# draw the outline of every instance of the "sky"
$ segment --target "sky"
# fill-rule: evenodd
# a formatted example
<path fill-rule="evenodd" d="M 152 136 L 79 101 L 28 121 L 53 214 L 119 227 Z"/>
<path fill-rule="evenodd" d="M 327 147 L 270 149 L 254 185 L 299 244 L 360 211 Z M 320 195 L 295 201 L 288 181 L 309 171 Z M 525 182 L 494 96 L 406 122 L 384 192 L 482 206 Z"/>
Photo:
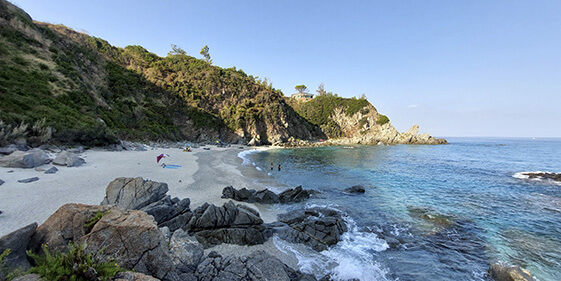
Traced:
<path fill-rule="evenodd" d="M 79 1 L 75 0 L 12 0 L 11 2 L 24 9 L 34 20 L 64 25 L 106 40 L 114 46 L 140 45 L 160 56 L 166 56 L 173 43 L 199 59 L 201 47 L 208 45 L 214 65 L 241 69 L 248 74 L 268 79 L 287 96 L 296 92 L 295 85 L 305 84 L 313 94 L 321 82 L 327 90 L 345 98 L 364 94 L 380 113 L 387 115 L 398 131 L 406 131 L 414 124 L 420 125 L 420 131 L 438 136 L 561 137 L 561 0 L 526 1 L 448 0 L 345 1 L 239 0 L 234 1 L 124 0 Z"/>

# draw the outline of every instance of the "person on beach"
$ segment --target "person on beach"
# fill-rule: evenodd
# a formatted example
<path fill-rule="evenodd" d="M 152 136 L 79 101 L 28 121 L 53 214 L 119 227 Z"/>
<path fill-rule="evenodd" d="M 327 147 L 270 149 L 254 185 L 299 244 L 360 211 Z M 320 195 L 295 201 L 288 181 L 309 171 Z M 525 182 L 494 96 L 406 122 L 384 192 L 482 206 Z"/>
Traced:
<path fill-rule="evenodd" d="M 279 164 L 278 167 L 278 171 L 281 171 L 281 164 Z"/>
<path fill-rule="evenodd" d="M 273 163 L 271 163 L 270 168 L 272 172 L 274 165 L 273 167 Z"/>

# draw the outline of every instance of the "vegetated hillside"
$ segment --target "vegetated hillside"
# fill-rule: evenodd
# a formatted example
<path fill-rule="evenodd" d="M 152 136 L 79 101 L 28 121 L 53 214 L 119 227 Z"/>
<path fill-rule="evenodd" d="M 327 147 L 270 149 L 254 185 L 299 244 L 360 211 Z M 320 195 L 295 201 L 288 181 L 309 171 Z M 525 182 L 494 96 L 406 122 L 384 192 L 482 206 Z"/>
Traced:
<path fill-rule="evenodd" d="M 325 138 L 321 130 L 301 117 L 286 103 L 281 92 L 273 89 L 271 85 L 234 68 L 224 69 L 190 56 L 177 47 L 164 59 L 139 46 L 113 47 L 104 40 L 76 32 L 63 26 L 34 22 L 25 12 L 6 1 L 0 0 L 0 130 L 0 145 L 24 136 L 35 145 L 51 140 L 63 143 L 80 143 L 88 145 L 101 145 L 121 139 L 138 140 L 202 140 L 245 141 L 254 138 L 266 143 L 285 140 L 291 137 L 304 139 Z"/>
<path fill-rule="evenodd" d="M 365 98 L 343 98 L 331 93 L 321 94 L 309 101 L 299 101 L 292 99 L 288 100 L 292 107 L 302 116 L 315 125 L 319 126 L 322 130 L 330 139 L 328 144 L 439 144 L 448 143 L 443 139 L 437 139 L 427 134 L 418 134 L 418 125 L 414 125 L 408 132 L 399 133 L 393 126 L 387 116 L 378 113 L 375 107 Z"/>

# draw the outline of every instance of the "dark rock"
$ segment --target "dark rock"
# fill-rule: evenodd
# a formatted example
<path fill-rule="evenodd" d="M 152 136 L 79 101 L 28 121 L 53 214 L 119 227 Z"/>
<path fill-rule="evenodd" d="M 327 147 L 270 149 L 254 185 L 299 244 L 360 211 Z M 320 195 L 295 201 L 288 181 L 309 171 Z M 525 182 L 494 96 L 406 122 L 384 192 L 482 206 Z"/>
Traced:
<path fill-rule="evenodd" d="M 62 151 L 64 152 L 59 153 L 53 161 L 53 164 L 70 167 L 76 167 L 81 165 L 85 163 L 85 160 L 77 155 L 71 152 L 67 151 Z"/>
<path fill-rule="evenodd" d="M 123 151 L 123 147 L 119 144 L 109 144 L 111 145 L 107 146 L 107 150 L 112 151 Z"/>
<path fill-rule="evenodd" d="M 307 244 L 317 251 L 321 251 L 325 250 L 330 246 L 334 245 L 340 240 L 340 236 L 348 229 L 340 212 L 331 209 L 315 207 L 303 210 L 299 210 L 279 215 L 279 221 L 287 224 L 286 227 L 278 229 L 277 232 L 280 238 L 293 242 Z"/>
<path fill-rule="evenodd" d="M 420 218 L 426 222 L 431 224 L 438 228 L 448 228 L 454 225 L 455 221 L 452 216 L 442 214 L 435 210 L 431 208 L 427 207 L 422 207 L 408 206 L 409 215 L 414 218 Z"/>
<path fill-rule="evenodd" d="M 526 270 L 517 266 L 509 266 L 498 264 L 492 264 L 489 269 L 489 273 L 493 280 L 498 281 L 532 281 L 534 280 L 529 271 Z"/>
<path fill-rule="evenodd" d="M 10 249 L 10 254 L 4 258 L 3 262 L 6 267 L 12 270 L 19 268 L 26 271 L 31 267 L 27 259 L 26 251 L 31 238 L 35 232 L 37 228 L 37 223 L 34 223 L 19 229 L 0 238 L 0 254 L 4 252 L 6 249 Z"/>
<path fill-rule="evenodd" d="M 31 177 L 33 178 L 21 179 L 23 180 L 18 180 L 19 183 L 30 183 L 36 181 L 40 180 L 39 179 L 38 177 Z"/>
<path fill-rule="evenodd" d="M 0 186 L 6 182 L 0 179 Z"/>
<path fill-rule="evenodd" d="M 180 228 L 184 226 L 188 223 L 192 216 L 189 206 L 191 201 L 187 198 L 180 200 L 178 198 L 170 199 L 169 195 L 162 199 L 140 209 L 140 210 L 145 212 L 153 216 L 160 227 L 168 227 L 171 232 L 175 231 Z"/>
<path fill-rule="evenodd" d="M 212 251 L 197 267 L 195 274 L 199 280 L 316 280 L 312 276 L 303 274 L 292 269 L 275 257 L 263 251 L 255 251 L 251 256 L 233 257 L 223 257 Z"/>
<path fill-rule="evenodd" d="M 313 194 L 317 193 L 312 190 L 305 190 L 300 186 L 293 189 L 289 189 L 285 191 L 280 194 L 277 194 L 267 189 L 259 191 L 253 189 L 249 189 L 244 188 L 237 190 L 231 186 L 228 186 L 223 189 L 222 198 L 230 198 L 239 201 L 251 203 L 255 202 L 265 204 L 283 203 L 298 202 L 307 199 Z"/>
<path fill-rule="evenodd" d="M 194 235 L 203 246 L 208 247 L 224 243 L 230 243 L 242 245 L 252 245 L 264 243 L 268 237 L 269 233 L 263 225 L 263 221 L 259 216 L 257 211 L 241 205 L 237 206 L 231 201 L 219 207 L 206 203 L 193 211 L 193 215 L 185 228 L 189 233 Z"/>
<path fill-rule="evenodd" d="M 176 230 L 170 239 L 169 246 L 173 262 L 177 266 L 183 266 L 181 271 L 184 273 L 194 273 L 196 266 L 202 261 L 204 253 L 204 248 L 194 237 L 190 236 L 184 231 L 181 229 Z"/>
<path fill-rule="evenodd" d="M 344 192 L 349 193 L 365 193 L 365 187 L 361 185 L 355 185 L 357 186 L 353 186 L 344 190 Z"/>
<path fill-rule="evenodd" d="M 47 153 L 39 149 L 34 149 L 29 151 L 16 151 L 6 156 L 0 157 L 0 167 L 25 168 L 33 168 L 49 163 L 50 159 Z"/>
<path fill-rule="evenodd" d="M 53 166 L 54 167 L 52 167 L 44 172 L 46 174 L 55 174 L 58 170 L 58 168 L 57 168 Z"/>
<path fill-rule="evenodd" d="M 9 145 L 11 146 L 4 147 L 0 147 L 0 154 L 4 155 L 8 155 L 18 150 L 14 145 Z"/>
<path fill-rule="evenodd" d="M 542 173 L 539 172 L 535 173 L 522 173 L 522 175 L 528 176 L 529 179 L 541 179 L 557 181 L 561 182 L 561 173 Z"/>
<path fill-rule="evenodd" d="M 106 189 L 106 195 L 101 204 L 102 205 L 114 204 L 125 209 L 140 209 L 164 198 L 169 189 L 166 183 L 162 183 L 145 180 L 140 177 L 135 178 L 118 178 L 109 183 Z"/>

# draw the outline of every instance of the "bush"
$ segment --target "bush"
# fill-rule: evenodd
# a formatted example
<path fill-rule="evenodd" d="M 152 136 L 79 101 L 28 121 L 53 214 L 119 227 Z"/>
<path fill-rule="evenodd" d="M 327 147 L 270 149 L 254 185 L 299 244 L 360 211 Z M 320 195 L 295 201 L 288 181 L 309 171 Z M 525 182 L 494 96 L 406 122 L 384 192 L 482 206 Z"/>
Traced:
<path fill-rule="evenodd" d="M 384 115 L 379 115 L 378 120 L 377 118 L 376 123 L 379 125 L 383 125 L 389 122 L 390 121 L 388 117 Z"/>
<path fill-rule="evenodd" d="M 50 253 L 46 245 L 41 246 L 45 254 L 41 256 L 28 251 L 27 254 L 35 261 L 35 266 L 30 269 L 28 273 L 34 273 L 38 274 L 43 278 L 47 280 L 110 280 L 119 272 L 123 271 L 113 260 L 105 261 L 101 261 L 97 258 L 97 254 L 85 253 L 85 245 L 75 245 L 71 242 L 69 245 L 69 250 L 66 254 L 58 253 L 54 255 Z"/>

